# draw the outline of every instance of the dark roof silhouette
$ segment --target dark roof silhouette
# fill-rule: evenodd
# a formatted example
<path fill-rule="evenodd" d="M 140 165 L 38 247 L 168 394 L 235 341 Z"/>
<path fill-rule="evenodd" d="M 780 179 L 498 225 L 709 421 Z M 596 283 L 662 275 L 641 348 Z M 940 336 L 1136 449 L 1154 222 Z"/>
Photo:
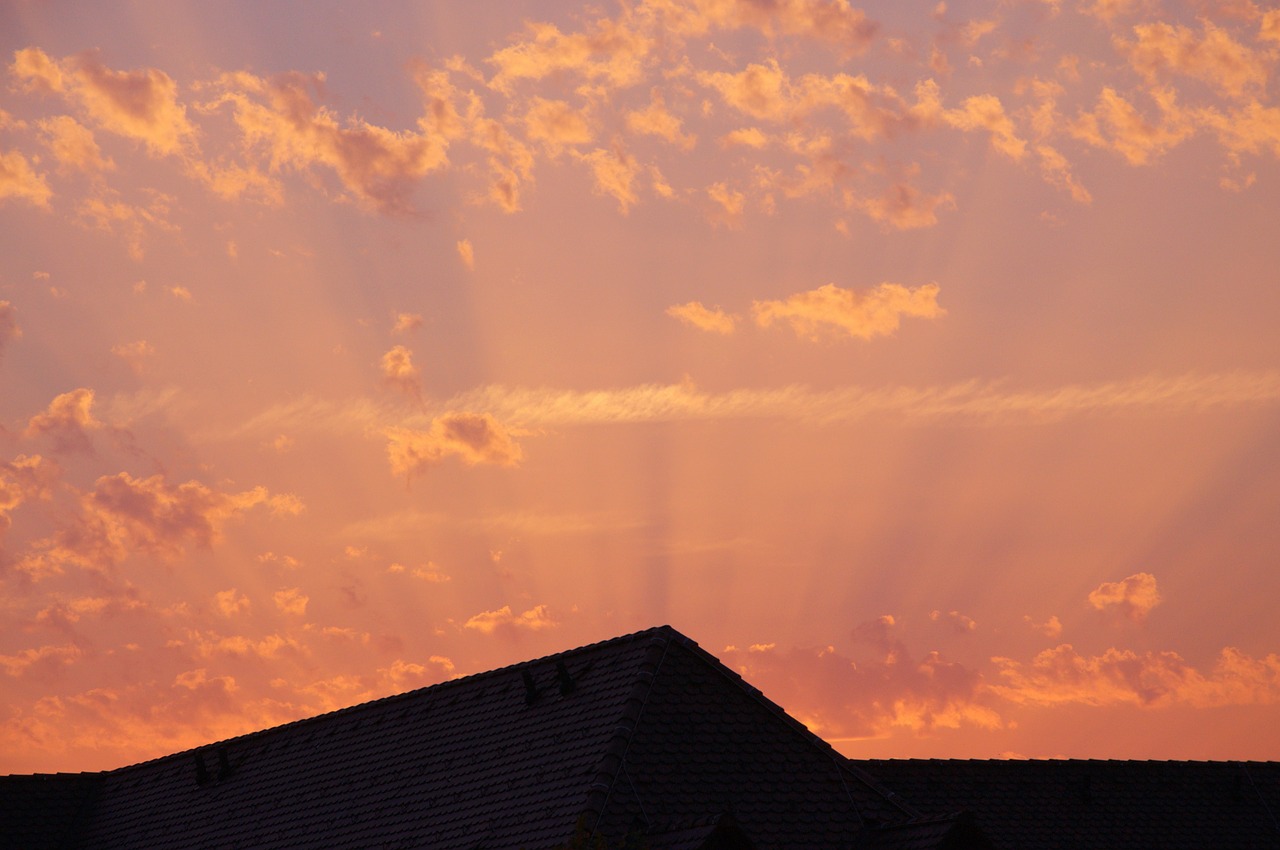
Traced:
<path fill-rule="evenodd" d="M 843 757 L 692 641 L 666 625 L 513 666 L 448 682 L 105 773 L 0 778 L 0 845 L 25 847 L 148 848 L 236 847 L 269 848 L 369 847 L 474 850 L 557 847 L 580 838 L 642 835 L 650 850 L 746 850 L 750 848 L 939 848 L 957 846 L 966 833 L 952 812 L 926 817 Z"/>
<path fill-rule="evenodd" d="M 1118 848 L 1147 848 L 1163 850 L 1280 849 L 1280 762 L 1222 762 L 1087 760 L 890 760 L 852 761 L 930 812 L 969 810 L 993 847 L 1026 850 L 1114 850 Z"/>

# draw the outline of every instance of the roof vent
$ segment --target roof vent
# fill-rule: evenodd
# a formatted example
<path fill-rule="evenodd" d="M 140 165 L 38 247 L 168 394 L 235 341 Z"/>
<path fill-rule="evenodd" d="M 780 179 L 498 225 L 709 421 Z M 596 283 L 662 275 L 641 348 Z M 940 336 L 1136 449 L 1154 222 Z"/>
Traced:
<path fill-rule="evenodd" d="M 218 771 L 217 777 L 219 781 L 227 779 L 234 773 L 234 767 L 230 764 L 227 751 L 225 747 L 220 747 L 217 749 Z"/>
<path fill-rule="evenodd" d="M 566 696 L 572 693 L 576 687 L 576 682 L 567 669 L 566 665 L 561 661 L 556 661 L 556 667 L 557 677 L 559 685 L 559 689 L 562 696 Z"/>
<path fill-rule="evenodd" d="M 198 785 L 202 785 L 206 783 L 211 779 L 210 774 L 205 764 L 202 753 L 197 751 L 193 754 L 196 770 L 196 780 Z"/>
<path fill-rule="evenodd" d="M 522 670 L 522 677 L 525 688 L 525 699 L 526 705 L 532 705 L 540 697 L 532 676 L 527 668 Z"/>

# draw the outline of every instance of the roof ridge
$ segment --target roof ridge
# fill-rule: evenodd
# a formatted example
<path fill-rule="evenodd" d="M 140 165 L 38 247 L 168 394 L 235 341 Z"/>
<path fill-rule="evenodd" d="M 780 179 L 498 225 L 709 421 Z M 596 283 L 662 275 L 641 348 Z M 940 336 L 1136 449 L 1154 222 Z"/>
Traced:
<path fill-rule="evenodd" d="M 638 726 L 650 693 L 667 652 L 673 643 L 692 642 L 670 626 L 660 626 L 637 634 L 651 633 L 650 644 L 639 664 L 631 692 L 623 702 L 621 715 L 615 724 L 613 736 L 607 746 L 589 786 L 582 815 L 589 831 L 592 835 L 602 818 L 618 776 L 622 770 L 632 737 Z"/>
<path fill-rule="evenodd" d="M 879 763 L 886 762 L 902 764 L 916 763 L 1009 764 L 1024 763 L 1047 764 L 1089 764 L 1168 765 L 1280 765 L 1280 760 L 1234 759 L 1184 759 L 1060 758 L 1045 757 L 1029 758 L 991 758 L 891 757 L 889 758 L 848 758 L 849 761 L 857 763 Z"/>
<path fill-rule="evenodd" d="M 410 690 L 384 696 L 329 711 L 302 717 L 273 726 L 202 744 L 141 761 L 85 775 L 105 776 L 168 760 L 189 757 L 196 752 L 210 748 L 251 742 L 284 729 L 291 729 L 328 721 L 336 717 L 367 711 L 373 707 L 410 699 L 432 690 L 446 691 L 488 677 L 497 678 L 503 674 L 544 662 L 564 659 L 579 653 L 598 649 L 613 644 L 620 644 L 636 640 L 648 634 L 668 633 L 675 636 L 685 637 L 669 625 L 661 625 L 594 642 L 569 649 L 450 679 Z"/>
<path fill-rule="evenodd" d="M 684 637 L 687 648 L 763 707 L 785 723 L 790 729 L 829 754 L 838 771 L 843 771 L 872 790 L 910 818 L 921 818 L 923 814 L 873 777 L 853 764 L 827 741 L 815 733 L 799 720 L 791 716 L 784 708 L 767 697 L 761 690 L 750 683 L 708 651 L 702 648 L 694 641 Z M 850 796 L 850 803 L 861 821 L 862 814 Z"/>

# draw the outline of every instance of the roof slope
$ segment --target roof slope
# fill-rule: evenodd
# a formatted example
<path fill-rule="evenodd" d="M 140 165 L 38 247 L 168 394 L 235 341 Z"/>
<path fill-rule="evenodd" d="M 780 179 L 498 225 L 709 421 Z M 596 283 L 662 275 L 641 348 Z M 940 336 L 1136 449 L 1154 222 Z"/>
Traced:
<path fill-rule="evenodd" d="M 661 650 L 652 682 L 636 696 L 634 730 L 616 749 L 606 769 L 613 774 L 607 790 L 593 805 L 605 834 L 622 834 L 633 825 L 649 826 L 655 817 L 691 818 L 710 813 L 729 813 L 757 847 L 849 847 L 863 826 L 905 820 L 919 814 L 850 764 L 827 744 L 690 640 L 676 634 Z"/>
<path fill-rule="evenodd" d="M 75 845 L 75 831 L 101 783 L 102 774 L 55 774 L 0 777 L 0 847 L 23 848 L 27 850 L 54 850 Z"/>
<path fill-rule="evenodd" d="M 915 814 L 686 637 L 664 626 L 506 668 L 459 679 L 97 775 L 0 778 L 0 798 L 40 805 L 64 830 L 48 846 L 111 848 L 314 848 L 339 846 L 446 850 L 543 849 L 569 842 L 579 830 L 614 838 L 635 830 L 650 832 L 653 848 L 734 847 L 848 847 L 862 825 L 904 820 Z M 0 846 L 24 837 L 21 806 L 6 814 L 0 805 Z"/>
<path fill-rule="evenodd" d="M 1142 848 L 1245 850 L 1249 848 L 1280 848 L 1280 762 L 1101 761 L 1097 760 L 912 760 L 859 760 L 853 762 L 932 812 L 968 810 L 994 847 L 1027 850 Z"/>

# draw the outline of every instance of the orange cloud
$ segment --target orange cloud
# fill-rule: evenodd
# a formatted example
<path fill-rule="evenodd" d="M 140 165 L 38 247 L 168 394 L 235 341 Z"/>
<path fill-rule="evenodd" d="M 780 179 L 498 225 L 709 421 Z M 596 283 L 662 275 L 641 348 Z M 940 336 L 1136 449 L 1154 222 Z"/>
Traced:
<path fill-rule="evenodd" d="M 29 420 L 25 433 L 27 437 L 47 436 L 53 440 L 55 452 L 91 452 L 93 447 L 88 432 L 102 428 L 102 423 L 95 419 L 92 413 L 94 391 L 87 388 L 79 388 L 56 396 L 46 409 Z"/>
<path fill-rule="evenodd" d="M 457 250 L 464 267 L 469 271 L 474 271 L 475 262 L 474 249 L 471 242 L 467 239 L 457 241 L 456 246 Z"/>
<path fill-rule="evenodd" d="M 930 620 L 934 622 L 946 622 L 956 631 L 963 634 L 976 631 L 977 623 L 971 618 L 955 610 L 945 613 L 939 610 L 935 610 L 930 613 Z"/>
<path fill-rule="evenodd" d="M 393 333 L 400 334 L 407 333 L 423 326 L 424 320 L 422 314 L 416 314 L 400 312 L 396 314 L 392 329 Z"/>
<path fill-rule="evenodd" d="M 576 154 L 578 159 L 590 165 L 595 181 L 595 191 L 599 194 L 612 196 L 618 201 L 621 212 L 625 213 L 638 200 L 633 187 L 633 183 L 640 170 L 640 166 L 633 157 L 621 150 L 607 150 L 598 148 L 586 154 Z"/>
<path fill-rule="evenodd" d="M 163 71 L 149 68 L 130 71 L 115 71 L 102 64 L 93 52 L 55 61 L 38 48 L 31 47 L 17 52 L 10 71 L 27 89 L 70 94 L 98 125 L 121 136 L 143 142 L 152 153 L 162 155 L 183 153 L 194 145 L 195 130 L 186 117 L 186 108 L 177 101 L 177 84 Z"/>
<path fill-rule="evenodd" d="M 82 761 L 90 753 L 99 767 L 109 767 L 186 749 L 294 720 L 311 713 L 306 707 L 270 698 L 250 699 L 238 693 L 235 679 L 230 676 L 210 676 L 204 667 L 181 672 L 169 684 L 149 680 L 117 689 L 98 688 L 63 696 L 48 696 L 13 712 L 0 723 L 0 747 L 17 759 L 25 757 L 34 766 L 51 754 L 78 752 Z"/>
<path fill-rule="evenodd" d="M 139 480 L 124 472 L 98 478 L 93 489 L 81 495 L 79 502 L 80 513 L 74 523 L 35 545 L 33 551 L 17 563 L 20 570 L 35 578 L 59 573 L 67 563 L 100 572 L 136 553 L 176 559 L 185 553 L 188 544 L 210 549 L 221 537 L 224 525 L 260 503 L 275 507 L 273 498 L 263 486 L 237 493 L 218 492 L 194 480 L 175 486 L 168 484 L 162 474 Z"/>
<path fill-rule="evenodd" d="M 990 133 L 992 146 L 1012 159 L 1019 160 L 1025 155 L 1027 142 L 1018 136 L 1014 124 L 1005 112 L 999 99 L 992 95 L 979 95 L 966 98 L 958 108 L 947 109 L 942 106 L 940 89 L 934 80 L 925 80 L 916 86 L 917 104 L 911 108 L 911 114 L 916 118 L 931 122 L 939 122 L 963 131 L 984 130 Z"/>
<path fill-rule="evenodd" d="M 427 665 L 396 659 L 388 668 L 378 668 L 378 675 L 397 693 L 430 685 L 454 676 L 456 668 L 452 660 L 445 656 L 433 655 L 427 659 Z"/>
<path fill-rule="evenodd" d="M 300 588 L 281 588 L 273 594 L 273 599 L 278 609 L 283 613 L 300 616 L 305 615 L 307 606 L 309 602 L 309 597 L 301 592 Z"/>
<path fill-rule="evenodd" d="M 1203 36 L 1199 37 L 1188 27 L 1158 22 L 1138 25 L 1133 28 L 1136 39 L 1131 42 L 1118 37 L 1115 41 L 1117 49 L 1128 56 L 1131 66 L 1153 84 L 1165 73 L 1176 72 L 1214 85 L 1233 97 L 1241 97 L 1248 89 L 1261 90 L 1267 82 L 1268 64 L 1264 56 L 1233 40 L 1226 31 L 1216 27 L 1208 19 L 1202 19 Z"/>
<path fill-rule="evenodd" d="M 558 624 L 551 616 L 546 605 L 538 605 L 516 616 L 508 605 L 497 610 L 482 612 L 471 617 L 464 623 L 464 628 L 476 630 L 486 634 L 491 634 L 500 629 L 521 629 L 537 631 L 556 627 Z"/>
<path fill-rule="evenodd" d="M 176 640 L 169 643 L 172 648 L 188 647 L 200 658 L 205 659 L 218 656 L 249 657 L 264 659 L 273 659 L 283 655 L 306 655 L 306 648 L 295 638 L 273 633 L 260 638 L 255 638 L 243 635 L 232 635 L 224 636 L 211 632 L 190 631 L 185 640 Z"/>
<path fill-rule="evenodd" d="M 119 614 L 147 609 L 148 605 L 137 597 L 137 590 L 129 588 L 110 596 L 97 596 L 77 597 L 64 601 L 60 600 L 40 610 L 35 617 L 36 622 L 64 629 L 90 615 L 98 616 Z"/>
<path fill-rule="evenodd" d="M 457 456 L 467 465 L 488 464 L 503 466 L 516 466 L 522 458 L 522 450 L 514 441 L 510 432 L 488 413 L 448 412 L 432 421 L 430 429 L 424 432 L 403 428 L 389 428 L 384 433 L 388 440 L 387 453 L 393 473 L 409 475 L 435 464 L 448 456 Z"/>
<path fill-rule="evenodd" d="M 1048 620 L 1042 623 L 1036 623 L 1030 615 L 1024 615 L 1023 620 L 1033 629 L 1051 638 L 1056 638 L 1061 635 L 1063 628 L 1059 618 L 1055 615 L 1051 616 Z"/>
<path fill-rule="evenodd" d="M 0 462 L 0 540 L 10 525 L 12 512 L 25 502 L 35 499 L 46 499 L 51 498 L 53 487 L 62 472 L 57 464 L 38 455 L 18 455 L 14 460 Z"/>
<path fill-rule="evenodd" d="M 999 728 L 1004 724 L 998 713 L 980 702 L 981 675 L 934 652 L 915 660 L 900 641 L 889 639 L 875 644 L 884 653 L 878 657 L 856 660 L 829 647 L 818 649 L 778 649 L 770 644 L 757 644 L 747 651 L 726 651 L 721 659 L 821 736 L 831 739 L 853 739 L 885 736 L 900 728 L 919 734 L 962 727 Z"/>
<path fill-rule="evenodd" d="M 736 323 L 736 318 L 727 314 L 719 308 L 709 309 L 696 300 L 682 305 L 676 305 L 667 309 L 666 314 L 702 330 L 727 335 L 734 331 Z"/>
<path fill-rule="evenodd" d="M 752 127 L 748 128 L 742 128 L 731 132 L 722 137 L 720 141 L 723 147 L 739 146 L 760 149 L 768 144 L 768 137 L 757 128 Z"/>
<path fill-rule="evenodd" d="M 692 149 L 696 144 L 696 135 L 683 133 L 680 119 L 668 111 L 660 90 L 654 87 L 650 94 L 650 105 L 644 109 L 629 112 L 626 117 L 627 127 L 634 133 L 657 136 L 686 150 Z"/>
<path fill-rule="evenodd" d="M 1093 112 L 1080 114 L 1068 127 L 1072 135 L 1100 148 L 1115 150 L 1133 165 L 1146 164 L 1190 136 L 1195 128 L 1192 117 L 1179 107 L 1173 90 L 1153 89 L 1150 93 L 1161 113 L 1160 122 L 1153 122 L 1142 116 L 1134 106 L 1109 87 L 1104 87 Z"/>
<path fill-rule="evenodd" d="M 1280 656 L 1273 654 L 1256 659 L 1232 647 L 1223 648 L 1212 671 L 1206 674 L 1196 670 L 1175 652 L 1137 652 L 1112 648 L 1097 656 L 1082 656 L 1068 643 L 1039 653 L 1028 665 L 1006 658 L 994 658 L 1004 684 L 987 686 L 991 692 L 1018 704 L 1050 706 L 1074 703 L 1095 706 L 1126 704 L 1156 708 L 1179 704 L 1202 708 L 1232 705 L 1266 705 L 1280 703 Z"/>
<path fill-rule="evenodd" d="M 878 25 L 846 0 L 776 0 L 767 4 L 745 0 L 695 0 L 692 4 L 678 3 L 667 0 L 650 0 L 644 5 L 662 13 L 664 29 L 687 35 L 702 35 L 712 28 L 728 29 L 751 28 L 770 38 L 780 34 L 810 38 L 843 48 L 846 53 L 859 53 L 868 46 L 878 32 Z"/>
<path fill-rule="evenodd" d="M 1260 23 L 1258 36 L 1259 40 L 1280 42 L 1280 9 L 1276 9 L 1268 11 L 1264 14 Z"/>
<path fill-rule="evenodd" d="M 409 193 L 420 178 L 447 165 L 448 138 L 427 132 L 398 132 L 354 118 L 341 125 L 333 113 L 313 99 L 312 90 L 318 90 L 324 78 L 291 73 L 269 81 L 244 73 L 224 75 L 219 84 L 225 93 L 204 107 L 207 111 L 229 103 L 247 147 L 266 151 L 272 171 L 286 166 L 302 172 L 321 165 L 331 169 L 350 192 L 363 202 L 383 212 L 409 212 Z"/>
<path fill-rule="evenodd" d="M 52 191 L 41 174 L 36 173 L 29 161 L 18 150 L 11 150 L 0 154 L 0 201 L 10 197 L 21 199 L 40 207 L 47 208 L 52 195 Z"/>
<path fill-rule="evenodd" d="M 1064 156 L 1054 148 L 1046 144 L 1039 144 L 1034 148 L 1039 159 L 1042 175 L 1049 184 L 1069 192 L 1073 200 L 1083 204 L 1091 204 L 1092 194 L 1073 178 L 1069 164 Z"/>
<path fill-rule="evenodd" d="M 0 667 L 7 675 L 14 677 L 47 675 L 62 667 L 73 663 L 81 658 L 84 653 L 76 646 L 67 643 L 66 645 L 47 645 L 36 648 L 22 650 L 13 655 L 0 655 Z"/>
<path fill-rule="evenodd" d="M 510 94 L 515 83 L 522 80 L 537 80 L 557 72 L 572 72 L 589 81 L 601 82 L 614 87 L 624 87 L 638 82 L 642 73 L 642 62 L 652 48 L 653 41 L 630 26 L 625 14 L 620 22 L 601 17 L 588 25 L 583 32 L 563 33 L 555 25 L 547 23 L 526 23 L 526 39 L 494 53 L 484 61 L 496 68 L 496 74 L 489 80 L 489 86 L 501 92 Z"/>
<path fill-rule="evenodd" d="M 725 183 L 718 182 L 708 188 L 707 195 L 716 204 L 716 210 L 712 217 L 713 221 L 721 222 L 732 228 L 740 227 L 745 204 L 745 197 L 743 193 L 729 189 Z"/>
<path fill-rule="evenodd" d="M 934 226 L 937 222 L 937 213 L 940 209 L 955 208 L 954 197 L 949 193 L 943 192 L 936 195 L 924 194 L 906 182 L 898 182 L 889 187 L 887 191 L 879 197 L 861 199 L 856 202 L 871 218 L 899 230 L 906 230 Z"/>
<path fill-rule="evenodd" d="M 113 346 L 111 352 L 126 362 L 135 373 L 142 373 L 147 359 L 155 354 L 155 349 L 150 343 L 144 340 L 139 340 L 131 343 L 124 343 Z"/>
<path fill-rule="evenodd" d="M 595 138 L 584 112 L 576 110 L 566 102 L 534 97 L 524 119 L 526 134 L 531 140 L 541 142 L 552 156 L 558 155 L 564 148 L 590 143 Z"/>
<path fill-rule="evenodd" d="M 11 75 L 17 78 L 23 88 L 28 91 L 37 91 L 45 93 L 57 93 L 64 92 L 68 86 L 61 66 L 38 48 L 29 47 L 15 51 L 14 58 L 8 69 Z"/>
<path fill-rule="evenodd" d="M 110 159 L 103 156 L 91 130 L 83 126 L 70 116 L 63 115 L 39 121 L 38 124 L 45 134 L 46 142 L 54 156 L 62 166 L 89 172 L 97 172 L 114 169 L 116 164 Z"/>
<path fill-rule="evenodd" d="M 224 617 L 233 617 L 246 612 L 251 608 L 251 602 L 247 596 L 238 592 L 237 588 L 232 588 L 214 594 L 214 606 L 217 612 Z"/>
<path fill-rule="evenodd" d="M 1092 16 L 1109 23 L 1119 17 L 1133 15 L 1150 9 L 1152 5 L 1152 0 L 1091 0 L 1091 2 L 1083 2 L 1080 7 L 1080 11 L 1084 14 Z"/>
<path fill-rule="evenodd" d="M 872 140 L 914 120 L 905 103 L 891 86 L 873 84 L 866 77 L 839 73 L 829 77 L 818 74 L 807 74 L 793 81 L 774 59 L 769 59 L 766 64 L 751 63 L 741 72 L 701 72 L 696 76 L 699 82 L 719 92 L 727 104 L 752 117 L 777 123 L 795 122 L 820 109 L 834 109 L 844 114 L 853 133 L 864 140 Z"/>
<path fill-rule="evenodd" d="M 144 238 L 149 230 L 177 231 L 177 227 L 168 220 L 171 198 L 156 192 L 148 206 L 139 206 L 109 199 L 109 195 L 86 198 L 77 207 L 77 213 L 95 227 L 112 233 L 118 228 L 123 231 L 128 252 L 132 259 L 142 261 L 144 254 Z"/>
<path fill-rule="evenodd" d="M 864 294 L 827 284 L 811 291 L 796 294 L 784 301 L 757 301 L 752 304 L 757 324 L 765 328 L 777 320 L 783 320 L 789 323 L 798 335 L 817 340 L 824 332 L 836 331 L 865 339 L 893 333 L 899 326 L 902 315 L 932 319 L 946 312 L 937 305 L 938 285 L 929 284 L 912 289 L 891 283 L 883 283 Z"/>
<path fill-rule="evenodd" d="M 411 351 L 403 345 L 396 345 L 384 354 L 381 360 L 381 369 L 385 380 L 391 385 L 415 397 L 419 397 L 421 393 L 418 370 L 414 367 L 411 357 Z"/>
<path fill-rule="evenodd" d="M 500 122 L 482 117 L 478 97 L 473 102 L 468 118 L 471 128 L 469 139 L 475 145 L 489 154 L 488 159 L 491 181 L 487 197 L 506 212 L 513 213 L 521 210 L 521 194 L 524 184 L 531 181 L 534 157 L 527 147 L 513 136 Z"/>
<path fill-rule="evenodd" d="M 1102 611 L 1116 609 L 1135 622 L 1143 622 L 1151 610 L 1161 602 L 1155 577 L 1148 573 L 1140 573 L 1130 576 L 1119 582 L 1105 582 L 1089 594 L 1088 600 L 1095 609 Z"/>
<path fill-rule="evenodd" d="M 1232 153 L 1257 153 L 1269 150 L 1273 156 L 1280 156 L 1280 107 L 1266 106 L 1256 99 L 1249 99 L 1246 103 L 1225 113 L 1209 109 L 1201 111 L 1198 116 L 1204 125 L 1217 133 L 1220 143 Z"/>
<path fill-rule="evenodd" d="M 9 343 L 21 337 L 22 333 L 21 329 L 17 322 L 17 309 L 8 301 L 0 300 L 0 362 L 2 362 L 5 350 Z"/>

